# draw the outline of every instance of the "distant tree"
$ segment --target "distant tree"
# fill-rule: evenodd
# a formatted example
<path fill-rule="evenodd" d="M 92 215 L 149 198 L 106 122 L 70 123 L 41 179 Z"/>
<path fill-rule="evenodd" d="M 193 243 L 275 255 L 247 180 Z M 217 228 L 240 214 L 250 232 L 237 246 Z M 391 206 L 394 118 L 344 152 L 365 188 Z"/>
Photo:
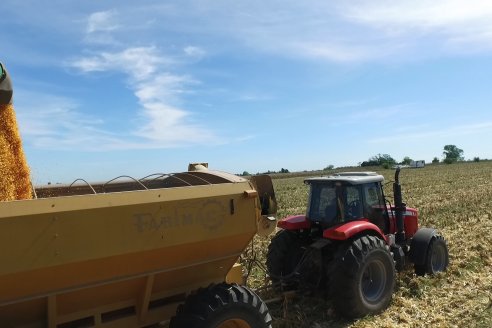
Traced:
<path fill-rule="evenodd" d="M 360 165 L 361 167 L 372 166 L 379 166 L 379 162 L 371 160 L 367 160 L 369 161 L 363 161 Z"/>
<path fill-rule="evenodd" d="M 389 169 L 394 165 L 389 164 L 391 163 L 386 162 L 381 165 L 384 169 Z"/>
<path fill-rule="evenodd" d="M 432 161 L 433 164 L 436 164 L 440 162 L 438 158 L 439 157 L 434 157 Z"/>
<path fill-rule="evenodd" d="M 401 163 L 403 165 L 410 165 L 413 160 L 409 157 L 407 156 L 405 157 L 404 157 Z"/>
<path fill-rule="evenodd" d="M 282 168 L 280 171 L 280 173 L 289 173 L 289 170 L 287 169 Z"/>
<path fill-rule="evenodd" d="M 443 163 L 448 164 L 452 164 L 456 162 L 456 160 L 451 158 L 444 158 L 443 161 Z"/>
<path fill-rule="evenodd" d="M 459 161 L 465 160 L 464 159 L 463 155 L 464 151 L 463 150 L 454 145 L 446 145 L 445 144 L 443 153 L 444 159 L 444 163 L 449 164 Z"/>
<path fill-rule="evenodd" d="M 334 165 L 330 165 L 332 164 L 329 165 L 323 169 L 323 171 L 327 171 L 332 170 L 334 169 Z"/>
<path fill-rule="evenodd" d="M 386 154 L 380 155 L 378 153 L 378 159 L 380 163 L 380 165 L 388 164 L 389 165 L 395 165 L 397 163 L 395 159 L 393 159 L 390 155 Z"/>
<path fill-rule="evenodd" d="M 243 171 L 242 176 L 250 176 L 250 173 L 247 171 Z"/>
<path fill-rule="evenodd" d="M 473 161 L 475 162 L 479 162 L 480 160 L 480 158 L 478 157 L 474 157 Z"/>
<path fill-rule="evenodd" d="M 396 160 L 393 159 L 390 155 L 386 154 L 379 154 L 377 155 L 372 157 L 367 161 L 362 162 L 360 166 L 382 166 L 386 168 L 387 167 L 388 168 L 396 164 Z"/>

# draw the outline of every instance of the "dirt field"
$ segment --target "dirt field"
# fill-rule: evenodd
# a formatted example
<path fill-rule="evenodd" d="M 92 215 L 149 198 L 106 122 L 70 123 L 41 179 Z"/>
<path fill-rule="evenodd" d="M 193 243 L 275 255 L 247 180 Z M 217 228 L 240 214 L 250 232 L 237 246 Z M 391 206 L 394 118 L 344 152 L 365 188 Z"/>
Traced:
<path fill-rule="evenodd" d="M 452 327 L 492 327 L 492 161 L 476 163 L 463 163 L 448 165 L 429 165 L 422 169 L 404 169 L 400 176 L 403 192 L 403 197 L 408 206 L 419 209 L 419 226 L 435 227 L 444 235 L 448 242 L 450 253 L 450 265 L 447 272 L 433 277 L 416 277 L 411 267 L 397 275 L 396 290 L 390 307 L 380 315 L 365 318 L 355 321 L 347 321 L 337 316 L 331 308 L 330 301 L 316 298 L 300 297 L 282 300 L 268 304 L 274 320 L 274 327 L 290 328 L 299 327 Z M 307 188 L 303 183 L 304 177 L 290 176 L 286 178 L 276 178 L 274 182 L 279 207 L 278 218 L 292 214 L 301 214 L 305 212 L 307 196 Z M 245 263 L 254 256 L 256 263 L 264 263 L 265 254 L 269 240 L 257 238 L 255 242 L 255 252 L 247 251 L 244 255 Z M 247 283 L 257 289 L 268 284 L 260 264 L 255 264 Z M 393 179 L 394 170 L 376 170 L 384 175 L 387 183 Z M 264 300 L 275 296 L 267 291 L 259 291 Z M 386 194 L 391 196 L 391 184 L 387 184 Z"/>

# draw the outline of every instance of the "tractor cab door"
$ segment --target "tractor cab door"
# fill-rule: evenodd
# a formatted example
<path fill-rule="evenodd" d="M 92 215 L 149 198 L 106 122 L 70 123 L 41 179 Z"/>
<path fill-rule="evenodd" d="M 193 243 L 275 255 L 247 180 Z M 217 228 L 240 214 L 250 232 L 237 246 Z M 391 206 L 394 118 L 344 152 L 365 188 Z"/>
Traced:
<path fill-rule="evenodd" d="M 384 199 L 380 184 L 378 182 L 362 184 L 349 184 L 341 182 L 333 182 L 329 183 L 311 183 L 310 197 L 308 205 L 307 216 L 312 222 L 317 223 L 326 228 L 342 223 L 363 219 L 367 219 L 379 227 L 383 232 L 388 231 L 388 221 L 386 216 Z"/>
<path fill-rule="evenodd" d="M 360 219 L 364 217 L 363 212 L 363 202 L 361 189 L 359 185 L 347 185 L 344 190 L 345 194 L 343 196 L 345 200 L 346 207 L 343 212 L 345 215 L 346 219 L 351 220 L 355 220 Z"/>
<path fill-rule="evenodd" d="M 310 193 L 307 214 L 310 221 L 320 225 L 321 227 L 326 228 L 339 224 L 363 218 L 363 203 L 362 192 L 359 185 L 353 185 L 340 182 L 331 182 L 329 183 L 311 183 Z"/>
<path fill-rule="evenodd" d="M 377 181 L 372 183 L 368 183 L 363 185 L 364 202 L 364 217 L 368 218 L 371 222 L 378 226 L 381 230 L 386 233 L 389 229 L 386 210 L 386 206 L 385 204 L 381 186 Z"/>

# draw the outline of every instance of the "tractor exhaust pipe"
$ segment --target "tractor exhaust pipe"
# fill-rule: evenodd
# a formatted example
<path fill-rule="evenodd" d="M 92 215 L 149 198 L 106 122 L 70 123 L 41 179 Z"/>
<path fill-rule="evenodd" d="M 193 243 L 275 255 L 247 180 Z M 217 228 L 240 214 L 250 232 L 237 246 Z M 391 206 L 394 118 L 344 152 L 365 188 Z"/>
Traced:
<path fill-rule="evenodd" d="M 394 208 L 396 220 L 396 224 L 397 230 L 395 238 L 395 243 L 402 245 L 405 243 L 405 236 L 403 215 L 406 210 L 406 204 L 402 200 L 402 195 L 401 186 L 399 180 L 400 167 L 397 167 L 395 174 L 395 182 L 393 183 L 394 203 L 395 208 Z"/>

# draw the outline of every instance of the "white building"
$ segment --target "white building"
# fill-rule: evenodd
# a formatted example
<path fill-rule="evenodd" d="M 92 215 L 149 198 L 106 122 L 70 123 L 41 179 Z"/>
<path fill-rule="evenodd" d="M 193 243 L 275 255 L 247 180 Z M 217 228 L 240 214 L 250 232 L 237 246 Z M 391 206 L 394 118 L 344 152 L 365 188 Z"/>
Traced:
<path fill-rule="evenodd" d="M 411 161 L 410 166 L 410 167 L 415 168 L 421 168 L 425 167 L 425 161 L 423 160 L 418 160 L 416 161 Z"/>

